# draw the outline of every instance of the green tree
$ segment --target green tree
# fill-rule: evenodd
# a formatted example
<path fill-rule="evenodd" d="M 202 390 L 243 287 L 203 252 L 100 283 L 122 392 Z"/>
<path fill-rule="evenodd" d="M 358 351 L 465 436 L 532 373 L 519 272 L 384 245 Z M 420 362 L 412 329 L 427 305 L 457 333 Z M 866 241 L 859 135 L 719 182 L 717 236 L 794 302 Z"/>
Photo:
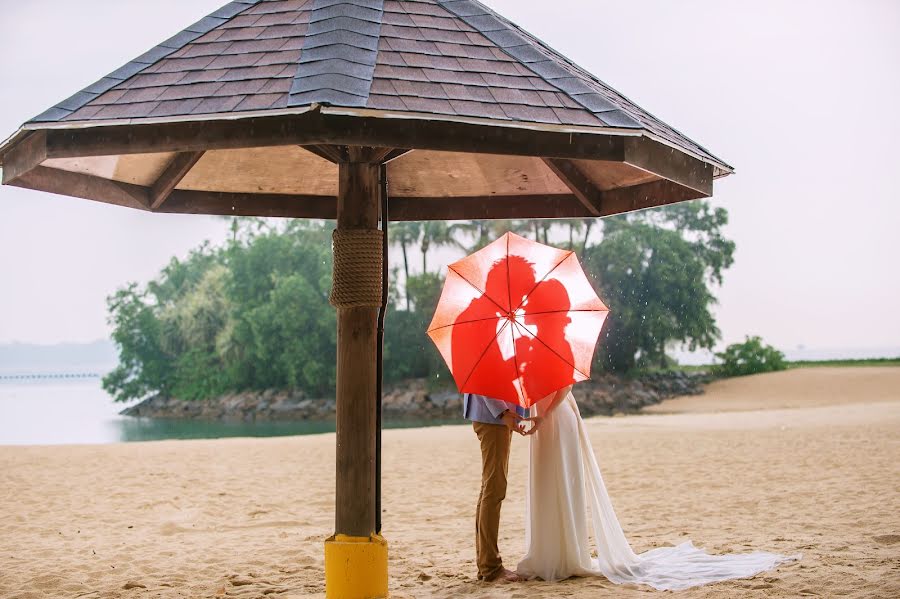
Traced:
<path fill-rule="evenodd" d="M 224 367 L 225 363 L 218 351 L 221 344 L 220 337 L 231 329 L 227 325 L 232 316 L 232 310 L 226 290 L 230 273 L 224 264 L 216 264 L 207 270 L 197 284 L 159 312 L 158 318 L 165 335 L 163 339 L 164 349 L 174 360 L 174 382 L 170 391 L 174 396 L 184 399 L 197 399 L 223 393 L 232 386 Z"/>
<path fill-rule="evenodd" d="M 392 224 L 388 227 L 389 241 L 392 245 L 399 245 L 402 253 L 404 273 L 405 276 L 404 281 L 408 281 L 410 277 L 408 255 L 408 248 L 417 242 L 421 233 L 421 224 L 417 222 L 399 222 Z M 410 297 L 406 293 L 406 308 L 408 312 L 411 309 L 410 304 Z"/>
<path fill-rule="evenodd" d="M 292 221 L 281 231 L 273 231 L 251 237 L 246 242 L 230 246 L 227 253 L 227 261 L 231 274 L 227 291 L 234 310 L 233 325 L 229 329 L 229 338 L 220 342 L 237 349 L 237 356 L 228 362 L 229 374 L 238 389 L 256 389 L 298 387 L 312 392 L 326 389 L 334 361 L 334 312 L 328 302 L 331 280 L 331 264 L 330 235 L 326 223 L 300 223 Z M 312 371 L 321 372 L 321 378 L 313 380 Z M 312 361 L 307 366 L 302 362 L 308 358 Z"/>
<path fill-rule="evenodd" d="M 634 368 L 638 362 L 667 366 L 666 347 L 671 343 L 683 343 L 690 349 L 712 348 L 720 334 L 711 311 L 715 301 L 709 285 L 721 282 L 723 272 L 732 262 L 734 244 L 723 236 L 721 229 L 728 221 L 725 211 L 700 204 L 687 207 L 679 205 L 633 216 L 614 217 L 606 220 L 603 241 L 585 251 L 584 260 L 586 269 L 596 282 L 610 310 L 597 357 L 604 368 L 621 372 Z"/>
<path fill-rule="evenodd" d="M 771 346 L 764 345 L 760 337 L 756 336 L 747 336 L 744 342 L 729 345 L 724 352 L 715 354 L 722 362 L 714 368 L 714 372 L 722 376 L 741 376 L 759 373 L 785 370 L 788 366 L 783 353 Z"/>
<path fill-rule="evenodd" d="M 279 231 L 253 223 L 223 249 L 199 248 L 184 261 L 174 260 L 143 290 L 136 284 L 128 285 L 109 298 L 110 318 L 121 364 L 104 379 L 104 387 L 119 401 L 138 399 L 157 392 L 185 399 L 200 399 L 230 391 L 271 388 L 301 388 L 324 397 L 330 393 L 334 382 L 335 327 L 334 312 L 327 300 L 331 282 L 331 251 L 327 222 L 302 223 L 289 222 Z"/>
<path fill-rule="evenodd" d="M 510 220 L 476 220 L 454 223 L 454 235 L 462 234 L 472 241 L 468 244 L 459 242 L 456 244 L 468 253 L 474 252 L 483 248 L 507 232 L 512 232 L 524 236 L 531 233 L 532 229 L 531 221 L 525 220 Z"/>
<path fill-rule="evenodd" d="M 413 301 L 413 311 L 398 311 L 391 305 L 386 316 L 384 354 L 385 381 L 391 382 L 407 378 L 427 378 L 437 385 L 446 380 L 448 385 L 452 383 L 452 378 L 439 353 L 428 338 L 425 332 L 431 320 L 441 292 L 443 281 L 441 277 L 433 272 L 411 276 L 407 283 L 407 294 Z"/>
<path fill-rule="evenodd" d="M 119 359 L 117 367 L 102 378 L 102 387 L 117 401 L 126 401 L 137 398 L 142 398 L 156 392 L 167 392 L 172 386 L 172 358 L 162 350 L 160 324 L 147 300 L 147 292 L 140 290 L 137 283 L 130 283 L 107 299 L 110 314 L 109 321 L 113 327 L 112 338 L 118 349 Z"/>
<path fill-rule="evenodd" d="M 453 246 L 465 250 L 465 246 L 456 237 L 461 230 L 458 224 L 449 224 L 443 221 L 427 221 L 420 224 L 420 236 L 419 240 L 422 257 L 422 261 L 423 273 L 428 273 L 427 264 L 427 253 L 433 247 Z"/>

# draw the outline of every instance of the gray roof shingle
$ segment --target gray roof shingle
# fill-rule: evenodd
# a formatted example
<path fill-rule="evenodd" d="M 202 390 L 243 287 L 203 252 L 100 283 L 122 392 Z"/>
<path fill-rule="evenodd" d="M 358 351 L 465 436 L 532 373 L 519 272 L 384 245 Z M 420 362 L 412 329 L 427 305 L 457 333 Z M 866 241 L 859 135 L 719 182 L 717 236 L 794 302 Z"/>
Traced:
<path fill-rule="evenodd" d="M 642 129 L 728 168 L 704 149 L 526 32 L 475 0 L 238 0 L 228 4 L 32 120 L 32 123 L 196 115 L 324 104 L 440 115 L 577 126 Z"/>

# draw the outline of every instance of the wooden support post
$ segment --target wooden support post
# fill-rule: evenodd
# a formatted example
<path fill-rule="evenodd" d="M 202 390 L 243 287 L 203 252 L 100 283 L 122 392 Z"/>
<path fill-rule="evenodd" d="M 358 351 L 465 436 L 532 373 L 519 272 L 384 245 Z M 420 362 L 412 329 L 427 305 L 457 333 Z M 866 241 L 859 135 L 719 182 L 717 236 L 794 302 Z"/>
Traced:
<path fill-rule="evenodd" d="M 375 532 L 375 451 L 376 429 L 376 332 L 379 307 L 375 306 L 337 308 L 336 461 L 336 510 L 335 523 L 336 533 L 357 537 L 367 537 Z M 377 229 L 379 205 L 379 164 L 352 161 L 339 164 L 339 190 L 337 212 L 337 229 Z M 371 265 L 380 270 L 381 265 Z"/>
<path fill-rule="evenodd" d="M 378 419 L 378 319 L 383 297 L 382 263 L 383 233 L 377 230 L 380 206 L 379 155 L 367 148 L 349 147 L 346 161 L 339 162 L 339 184 L 337 208 L 337 229 L 334 234 L 335 266 L 331 302 L 337 310 L 336 459 L 336 491 L 335 534 L 325 542 L 326 599 L 368 599 L 388 596 L 388 545 L 379 533 L 376 517 L 376 467 Z"/>

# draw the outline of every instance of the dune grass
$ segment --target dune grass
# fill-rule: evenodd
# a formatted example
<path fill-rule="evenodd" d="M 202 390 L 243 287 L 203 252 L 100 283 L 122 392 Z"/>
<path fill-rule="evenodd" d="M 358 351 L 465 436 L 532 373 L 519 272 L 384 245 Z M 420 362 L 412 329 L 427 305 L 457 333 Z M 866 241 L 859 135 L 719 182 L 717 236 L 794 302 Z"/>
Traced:
<path fill-rule="evenodd" d="M 789 368 L 810 367 L 816 367 L 855 366 L 900 366 L 900 357 L 892 358 L 849 359 L 841 360 L 836 360 L 796 361 L 789 362 Z"/>

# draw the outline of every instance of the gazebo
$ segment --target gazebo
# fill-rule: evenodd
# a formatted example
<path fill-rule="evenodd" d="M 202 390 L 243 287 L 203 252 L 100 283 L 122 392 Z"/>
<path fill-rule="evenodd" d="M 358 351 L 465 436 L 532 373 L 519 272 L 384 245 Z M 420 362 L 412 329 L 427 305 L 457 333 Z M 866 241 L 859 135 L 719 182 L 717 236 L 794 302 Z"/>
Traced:
<path fill-rule="evenodd" d="M 600 217 L 713 195 L 713 179 L 730 174 L 733 168 L 515 25 L 474 0 L 238 0 L 228 4 L 28 122 L 0 146 L 4 184 L 120 205 L 150 212 L 335 219 L 333 304 L 338 312 L 336 530 L 325 546 L 326 593 L 330 597 L 373 597 L 387 594 L 387 545 L 380 535 L 379 492 L 380 397 L 378 351 L 380 318 L 383 314 L 387 221 Z"/>

